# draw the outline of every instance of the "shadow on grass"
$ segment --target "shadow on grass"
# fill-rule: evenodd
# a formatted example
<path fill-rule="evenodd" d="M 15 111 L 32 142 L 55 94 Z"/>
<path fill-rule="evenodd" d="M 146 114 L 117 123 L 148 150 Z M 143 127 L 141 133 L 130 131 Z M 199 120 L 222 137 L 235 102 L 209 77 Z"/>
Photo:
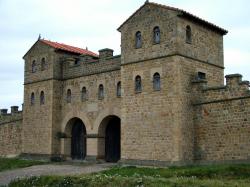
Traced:
<path fill-rule="evenodd" d="M 2 171 L 14 169 L 19 168 L 30 167 L 28 166 L 37 165 L 46 164 L 49 162 L 34 160 L 29 160 L 17 158 L 1 158 L 0 156 L 0 172 Z"/>

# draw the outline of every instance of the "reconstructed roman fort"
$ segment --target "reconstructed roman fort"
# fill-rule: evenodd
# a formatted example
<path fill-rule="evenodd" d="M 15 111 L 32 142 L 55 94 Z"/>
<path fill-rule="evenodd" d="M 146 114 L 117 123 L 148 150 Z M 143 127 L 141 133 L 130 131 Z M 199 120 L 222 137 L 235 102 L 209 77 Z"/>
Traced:
<path fill-rule="evenodd" d="M 243 81 L 240 74 L 227 75 L 224 85 L 223 37 L 227 31 L 194 15 L 183 10 L 146 1 L 143 5 L 130 16 L 118 29 L 121 34 L 121 55 L 113 56 L 113 50 L 108 48 L 99 50 L 99 54 L 83 49 L 39 38 L 23 57 L 25 63 L 23 111 L 18 111 L 18 107 L 13 106 L 9 114 L 6 109 L 1 109 L 0 122 L 0 155 L 5 156 L 20 155 L 26 157 L 59 157 L 65 159 L 90 160 L 103 160 L 109 162 L 119 162 L 143 164 L 181 164 L 215 162 L 229 162 L 248 161 L 250 157 L 250 100 L 249 81 Z"/>

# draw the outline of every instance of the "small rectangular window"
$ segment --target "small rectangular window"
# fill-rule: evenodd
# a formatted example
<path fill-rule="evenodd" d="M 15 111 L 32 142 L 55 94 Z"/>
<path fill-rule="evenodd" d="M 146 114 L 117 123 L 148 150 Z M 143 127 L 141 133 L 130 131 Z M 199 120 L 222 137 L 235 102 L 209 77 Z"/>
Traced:
<path fill-rule="evenodd" d="M 80 60 L 79 59 L 75 59 L 74 64 L 75 65 L 79 65 L 80 64 Z"/>
<path fill-rule="evenodd" d="M 205 80 L 206 78 L 206 73 L 202 72 L 198 72 L 198 78 L 197 76 L 198 80 Z"/>

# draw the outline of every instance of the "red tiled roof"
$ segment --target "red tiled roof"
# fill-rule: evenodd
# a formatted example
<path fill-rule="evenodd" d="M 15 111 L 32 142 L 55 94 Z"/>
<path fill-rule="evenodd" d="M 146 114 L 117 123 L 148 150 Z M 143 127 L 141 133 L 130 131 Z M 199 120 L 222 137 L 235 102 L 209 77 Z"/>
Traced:
<path fill-rule="evenodd" d="M 216 25 L 209 22 L 194 15 L 186 11 L 181 9 L 168 6 L 156 3 L 146 1 L 142 6 L 138 9 L 124 22 L 120 26 L 117 30 L 120 31 L 121 27 L 126 23 L 138 12 L 146 5 L 148 4 L 151 5 L 161 7 L 166 9 L 175 11 L 179 13 L 179 16 L 187 17 L 194 20 L 195 21 L 205 25 L 211 28 L 212 28 L 222 34 L 227 34 L 228 31 L 224 29 L 219 27 Z"/>
<path fill-rule="evenodd" d="M 72 46 L 56 42 L 49 41 L 49 40 L 42 39 L 38 40 L 56 49 L 58 49 L 69 52 L 80 54 L 85 54 L 97 57 L 98 55 L 95 53 L 88 50 Z"/>

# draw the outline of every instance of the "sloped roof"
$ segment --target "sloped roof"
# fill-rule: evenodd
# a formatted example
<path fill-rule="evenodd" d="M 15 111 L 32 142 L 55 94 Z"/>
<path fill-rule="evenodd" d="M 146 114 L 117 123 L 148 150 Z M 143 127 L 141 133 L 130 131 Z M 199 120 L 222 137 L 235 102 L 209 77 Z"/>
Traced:
<path fill-rule="evenodd" d="M 126 23 L 137 13 L 145 6 L 147 5 L 151 5 L 156 6 L 170 10 L 178 12 L 180 17 L 185 17 L 199 23 L 212 29 L 224 35 L 227 34 L 228 31 L 207 21 L 196 16 L 186 11 L 181 9 L 168 6 L 156 3 L 146 1 L 142 6 L 138 9 L 126 20 L 121 25 L 117 30 L 120 31 L 121 27 Z"/>
<path fill-rule="evenodd" d="M 61 43 L 51 41 L 43 39 L 38 40 L 56 49 L 57 49 L 65 51 L 74 53 L 79 54 L 84 54 L 92 56 L 98 56 L 97 54 L 91 51 L 84 49 L 76 47 Z"/>

